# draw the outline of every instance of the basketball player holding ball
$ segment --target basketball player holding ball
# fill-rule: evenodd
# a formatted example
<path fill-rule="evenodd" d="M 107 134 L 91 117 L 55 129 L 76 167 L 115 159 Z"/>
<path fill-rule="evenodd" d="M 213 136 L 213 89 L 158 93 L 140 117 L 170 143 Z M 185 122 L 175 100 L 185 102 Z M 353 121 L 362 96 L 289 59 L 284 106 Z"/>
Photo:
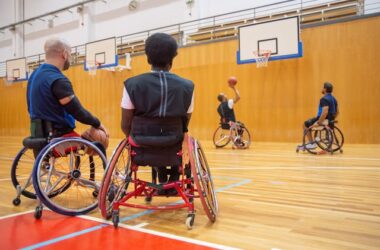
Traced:
<path fill-rule="evenodd" d="M 222 126 L 226 125 L 230 123 L 228 122 L 236 122 L 236 119 L 233 107 L 240 100 L 240 96 L 239 92 L 236 87 L 237 81 L 236 77 L 231 76 L 228 80 L 228 83 L 229 87 L 233 90 L 235 94 L 235 98 L 231 99 L 228 99 L 227 95 L 223 93 L 220 93 L 217 97 L 217 98 L 220 103 L 217 109 L 218 114 L 219 113 Z M 229 129 L 229 124 L 228 126 Z"/>

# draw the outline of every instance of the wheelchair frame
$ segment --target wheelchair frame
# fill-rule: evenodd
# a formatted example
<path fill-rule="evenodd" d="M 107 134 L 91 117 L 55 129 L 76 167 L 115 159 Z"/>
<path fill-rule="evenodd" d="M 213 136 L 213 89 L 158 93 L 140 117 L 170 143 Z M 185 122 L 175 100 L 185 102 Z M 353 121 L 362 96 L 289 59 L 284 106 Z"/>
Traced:
<path fill-rule="evenodd" d="M 230 141 L 232 141 L 235 147 L 239 149 L 245 149 L 249 148 L 251 141 L 251 136 L 249 130 L 242 123 L 238 122 L 230 122 L 228 125 L 230 126 L 228 135 L 224 135 L 221 139 L 217 140 L 216 136 L 220 130 L 223 131 L 228 129 L 223 129 L 222 124 L 220 124 L 218 128 L 215 131 L 213 137 L 213 142 L 216 148 L 222 148 L 229 144 Z M 246 133 L 248 136 L 248 140 L 245 145 L 239 145 L 238 140 L 240 139 L 240 135 L 239 134 L 238 129 L 242 129 L 243 133 L 242 134 Z M 219 144 L 218 141 L 223 141 L 226 140 L 226 142 Z"/>
<path fill-rule="evenodd" d="M 216 220 L 218 209 L 217 201 L 212 178 L 202 149 L 198 142 L 189 136 L 185 135 L 183 146 L 178 155 L 182 156 L 182 174 L 180 180 L 166 184 L 156 184 L 154 179 L 152 182 L 143 181 L 138 178 L 137 173 L 139 167 L 130 160 L 134 153 L 126 139 L 119 143 L 112 156 L 103 179 L 99 195 L 99 206 L 103 217 L 107 219 L 111 217 L 115 228 L 117 228 L 120 221 L 119 215 L 120 206 L 135 208 L 155 210 L 170 210 L 188 208 L 188 215 L 185 222 L 188 229 L 192 228 L 195 218 L 194 198 L 200 198 L 201 202 L 206 214 L 212 223 Z M 175 187 L 177 194 L 175 197 L 180 197 L 184 203 L 176 202 L 172 204 L 161 206 L 155 206 L 149 205 L 153 197 L 157 196 L 158 190 L 167 190 Z M 128 159 L 121 173 L 115 171 L 117 163 L 124 150 L 127 154 Z M 145 197 L 146 205 L 133 204 L 128 202 L 131 198 L 136 198 L 139 197 Z M 113 182 L 118 179 L 123 180 L 115 195 L 109 192 L 113 186 Z M 203 170 L 200 161 L 202 160 L 198 155 L 200 151 L 203 156 Z M 129 184 L 133 184 L 133 191 L 127 192 Z M 208 187 L 202 186 L 206 184 Z"/>

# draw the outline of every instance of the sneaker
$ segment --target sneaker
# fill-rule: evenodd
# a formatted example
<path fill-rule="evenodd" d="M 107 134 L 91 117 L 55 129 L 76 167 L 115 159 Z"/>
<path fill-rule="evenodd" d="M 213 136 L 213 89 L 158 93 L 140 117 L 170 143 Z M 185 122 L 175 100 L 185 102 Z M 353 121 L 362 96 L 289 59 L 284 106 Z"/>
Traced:
<path fill-rule="evenodd" d="M 317 144 L 315 143 L 310 143 L 306 145 L 306 148 L 309 149 L 313 149 L 317 148 Z"/>

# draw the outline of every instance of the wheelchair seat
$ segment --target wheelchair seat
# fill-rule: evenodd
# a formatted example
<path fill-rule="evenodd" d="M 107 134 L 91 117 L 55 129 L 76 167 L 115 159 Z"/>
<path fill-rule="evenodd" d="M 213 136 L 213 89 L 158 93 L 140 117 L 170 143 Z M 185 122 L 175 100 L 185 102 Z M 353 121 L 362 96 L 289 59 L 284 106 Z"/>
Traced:
<path fill-rule="evenodd" d="M 134 117 L 132 124 L 131 134 L 128 139 L 131 146 L 131 155 L 134 163 L 140 166 L 152 166 L 156 167 L 163 166 L 176 166 L 182 164 L 181 152 L 184 135 L 183 120 L 180 118 L 154 118 Z"/>

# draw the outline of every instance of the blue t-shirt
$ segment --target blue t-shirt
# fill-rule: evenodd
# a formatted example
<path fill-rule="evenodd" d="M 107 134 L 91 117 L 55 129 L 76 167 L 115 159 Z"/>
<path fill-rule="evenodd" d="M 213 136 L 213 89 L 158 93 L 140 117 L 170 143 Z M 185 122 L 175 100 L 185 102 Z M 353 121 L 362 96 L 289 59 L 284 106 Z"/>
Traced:
<path fill-rule="evenodd" d="M 338 103 L 334 96 L 333 97 L 331 93 L 328 93 L 320 99 L 320 101 L 317 116 L 319 118 L 321 116 L 323 107 L 327 106 L 329 107 L 328 112 L 328 114 L 326 118 L 329 120 L 334 120 L 337 112 L 338 107 Z"/>
<path fill-rule="evenodd" d="M 28 111 L 31 119 L 39 119 L 52 122 L 55 129 L 75 129 L 75 119 L 69 114 L 65 110 L 54 95 L 52 91 L 52 84 L 59 79 L 67 79 L 58 68 L 50 64 L 43 64 L 34 71 L 28 81 L 27 92 L 27 97 Z"/>

